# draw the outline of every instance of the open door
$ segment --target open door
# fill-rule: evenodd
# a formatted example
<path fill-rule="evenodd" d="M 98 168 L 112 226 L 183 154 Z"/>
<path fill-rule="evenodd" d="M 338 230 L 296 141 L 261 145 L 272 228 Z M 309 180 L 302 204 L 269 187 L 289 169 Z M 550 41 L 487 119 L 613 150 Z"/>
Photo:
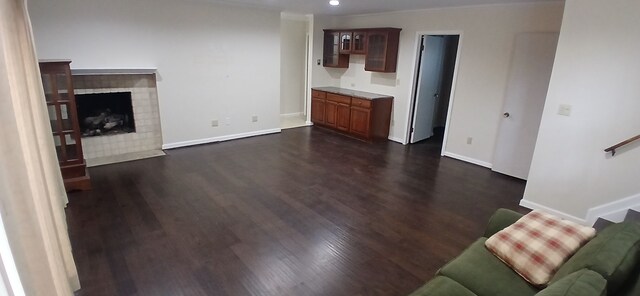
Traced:
<path fill-rule="evenodd" d="M 439 99 L 443 70 L 445 47 L 444 36 L 433 36 L 423 35 L 421 42 L 421 51 L 419 61 L 419 68 L 416 82 L 417 86 L 413 118 L 412 131 L 410 138 L 410 143 L 415 143 L 430 138 L 433 134 L 433 125 L 436 102 Z"/>
<path fill-rule="evenodd" d="M 527 33 L 517 35 L 508 83 L 502 117 L 495 149 L 492 169 L 497 172 L 523 179 L 527 179 L 534 151 L 536 141 L 554 61 L 558 38 L 558 33 Z"/>

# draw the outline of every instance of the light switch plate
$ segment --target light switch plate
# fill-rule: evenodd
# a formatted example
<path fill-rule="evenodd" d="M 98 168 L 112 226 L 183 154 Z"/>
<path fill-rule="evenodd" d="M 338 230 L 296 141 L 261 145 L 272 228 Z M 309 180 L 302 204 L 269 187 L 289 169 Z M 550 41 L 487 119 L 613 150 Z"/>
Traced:
<path fill-rule="evenodd" d="M 569 116 L 571 115 L 572 107 L 571 105 L 563 104 L 561 104 L 558 109 L 558 114 L 564 116 Z"/>

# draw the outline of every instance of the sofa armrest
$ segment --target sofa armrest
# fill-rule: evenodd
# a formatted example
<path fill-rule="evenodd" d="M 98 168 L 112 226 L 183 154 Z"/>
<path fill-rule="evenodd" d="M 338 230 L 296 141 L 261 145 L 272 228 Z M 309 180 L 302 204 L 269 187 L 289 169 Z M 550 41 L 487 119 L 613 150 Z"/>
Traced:
<path fill-rule="evenodd" d="M 523 215 L 514 211 L 502 208 L 499 208 L 493 215 L 490 219 L 485 231 L 484 237 L 488 238 L 499 231 L 514 223 L 523 216 Z"/>

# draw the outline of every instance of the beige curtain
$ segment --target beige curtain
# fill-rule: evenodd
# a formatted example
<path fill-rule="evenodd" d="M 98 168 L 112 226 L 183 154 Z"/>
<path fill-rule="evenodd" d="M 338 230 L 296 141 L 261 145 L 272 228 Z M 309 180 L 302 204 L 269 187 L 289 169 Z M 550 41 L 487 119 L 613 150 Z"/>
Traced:
<path fill-rule="evenodd" d="M 70 245 L 64 211 L 67 199 L 57 161 L 50 129 L 33 41 L 32 32 L 25 0 L 0 0 L 0 181 L 0 213 L 5 224 L 8 239 L 26 295 L 73 295 L 73 291 L 79 289 L 79 283 Z"/>

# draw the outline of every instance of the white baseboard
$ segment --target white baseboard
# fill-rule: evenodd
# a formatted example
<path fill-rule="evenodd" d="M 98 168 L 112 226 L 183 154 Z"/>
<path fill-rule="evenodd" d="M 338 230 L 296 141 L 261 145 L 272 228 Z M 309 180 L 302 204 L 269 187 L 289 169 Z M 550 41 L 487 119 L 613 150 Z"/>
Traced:
<path fill-rule="evenodd" d="M 400 144 L 407 145 L 404 142 L 404 140 L 396 137 L 389 137 L 388 140 L 400 143 Z"/>
<path fill-rule="evenodd" d="M 635 210 L 640 209 L 640 193 L 635 195 L 595 207 L 591 208 L 587 211 L 586 218 L 582 219 L 574 216 L 533 202 L 523 199 L 521 200 L 520 205 L 527 208 L 541 210 L 549 213 L 581 224 L 590 226 L 594 225 L 598 218 L 602 218 L 610 221 L 616 223 L 623 221 L 629 209 L 633 209 Z"/>
<path fill-rule="evenodd" d="M 296 113 L 290 113 L 280 114 L 281 117 L 300 117 L 304 115 L 303 112 L 298 112 Z"/>
<path fill-rule="evenodd" d="M 306 123 L 309 127 L 310 126 L 314 125 L 313 122 L 309 121 L 306 121 Z"/>
<path fill-rule="evenodd" d="M 474 164 L 491 169 L 492 168 L 492 164 L 484 161 L 482 161 L 468 157 L 445 151 L 443 155 L 448 157 L 467 162 Z"/>
<path fill-rule="evenodd" d="M 555 216 L 556 216 L 581 224 L 590 226 L 594 224 L 589 222 L 584 219 L 579 218 L 574 216 L 542 205 L 523 199 L 519 202 L 520 206 L 534 210 L 539 210 Z"/>
<path fill-rule="evenodd" d="M 588 210 L 586 220 L 593 223 L 600 217 L 604 219 L 608 220 L 612 222 L 619 222 L 623 221 L 626 215 L 628 209 L 640 207 L 640 193 L 621 199 L 605 204 L 592 208 Z"/>
<path fill-rule="evenodd" d="M 271 134 L 281 132 L 281 128 L 275 128 L 277 129 L 272 129 L 255 131 L 244 133 L 228 135 L 216 137 L 201 139 L 179 142 L 164 144 L 162 145 L 162 149 L 171 149 L 190 146 L 211 143 L 231 140 L 249 137 Z"/>

